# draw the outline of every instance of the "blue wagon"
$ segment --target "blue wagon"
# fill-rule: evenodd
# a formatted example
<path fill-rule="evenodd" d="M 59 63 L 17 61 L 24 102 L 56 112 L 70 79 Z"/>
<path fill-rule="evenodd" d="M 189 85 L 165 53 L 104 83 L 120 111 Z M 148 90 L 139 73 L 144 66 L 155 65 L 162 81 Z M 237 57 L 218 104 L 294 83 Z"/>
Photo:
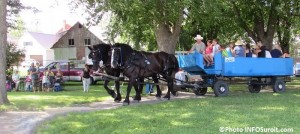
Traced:
<path fill-rule="evenodd" d="M 191 74 L 201 75 L 204 80 L 197 82 L 197 85 L 195 89 L 195 95 L 204 95 L 207 91 L 207 87 L 211 87 L 213 89 L 216 96 L 224 96 L 228 95 L 229 89 L 228 83 L 223 80 L 227 78 L 240 77 L 244 77 L 249 78 L 248 84 L 248 88 L 251 93 L 259 93 L 263 85 L 273 85 L 273 92 L 284 92 L 286 88 L 284 83 L 288 82 L 286 78 L 293 75 L 293 58 L 260 58 L 238 57 L 223 57 L 221 53 L 216 54 L 214 57 L 214 65 L 208 66 L 204 66 L 203 59 L 203 55 L 199 53 L 195 52 L 196 53 L 185 55 L 178 55 L 178 59 L 180 68 Z"/>

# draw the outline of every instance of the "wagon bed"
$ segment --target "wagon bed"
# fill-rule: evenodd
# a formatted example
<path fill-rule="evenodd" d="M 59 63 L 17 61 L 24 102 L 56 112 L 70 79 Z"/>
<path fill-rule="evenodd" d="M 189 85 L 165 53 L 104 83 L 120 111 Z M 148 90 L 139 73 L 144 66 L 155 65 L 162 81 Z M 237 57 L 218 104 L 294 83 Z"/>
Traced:
<path fill-rule="evenodd" d="M 275 92 L 281 92 L 285 91 L 285 87 L 286 77 L 293 76 L 293 58 L 260 58 L 238 57 L 223 57 L 220 52 L 214 56 L 214 65 L 208 66 L 204 66 L 203 55 L 196 52 L 192 54 L 182 55 L 178 55 L 178 60 L 180 68 L 191 74 L 202 75 L 203 80 L 196 91 L 196 94 L 200 94 L 202 95 L 206 93 L 208 87 L 212 87 L 216 96 L 224 96 L 228 94 L 229 88 L 227 82 L 224 81 L 224 78 L 241 77 L 249 77 L 248 85 L 250 93 L 258 93 L 263 85 L 272 85 Z"/>

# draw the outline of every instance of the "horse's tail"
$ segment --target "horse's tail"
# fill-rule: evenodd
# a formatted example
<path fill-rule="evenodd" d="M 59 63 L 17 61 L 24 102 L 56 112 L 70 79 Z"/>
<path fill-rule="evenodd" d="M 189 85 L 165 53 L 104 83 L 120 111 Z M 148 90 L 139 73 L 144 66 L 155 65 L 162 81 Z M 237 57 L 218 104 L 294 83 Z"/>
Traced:
<path fill-rule="evenodd" d="M 170 67 L 172 70 L 172 75 L 170 76 L 175 77 L 175 75 L 179 70 L 179 64 L 177 59 L 173 54 L 169 54 L 169 59 Z"/>

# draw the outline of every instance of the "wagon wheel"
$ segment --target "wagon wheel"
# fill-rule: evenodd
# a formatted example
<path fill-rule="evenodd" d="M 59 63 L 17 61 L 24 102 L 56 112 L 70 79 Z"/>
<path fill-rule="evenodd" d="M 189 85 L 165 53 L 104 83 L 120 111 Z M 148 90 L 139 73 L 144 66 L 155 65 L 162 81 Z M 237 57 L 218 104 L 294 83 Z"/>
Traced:
<path fill-rule="evenodd" d="M 259 82 L 257 81 L 259 80 L 251 80 L 250 85 L 248 87 L 250 93 L 259 93 L 262 87 L 260 84 L 254 84 Z"/>
<path fill-rule="evenodd" d="M 219 96 L 223 97 L 221 96 L 227 96 L 229 92 L 229 88 L 227 83 L 221 80 L 217 81 L 214 85 L 213 89 L 215 94 L 215 96 L 219 97 L 217 96 Z"/>
<path fill-rule="evenodd" d="M 282 80 L 276 80 L 273 86 L 273 91 L 275 92 L 282 93 L 280 92 L 285 92 L 286 88 L 285 82 Z"/>
<path fill-rule="evenodd" d="M 207 93 L 207 88 L 196 88 L 196 90 L 194 90 L 195 95 L 199 96 L 204 95 Z"/>

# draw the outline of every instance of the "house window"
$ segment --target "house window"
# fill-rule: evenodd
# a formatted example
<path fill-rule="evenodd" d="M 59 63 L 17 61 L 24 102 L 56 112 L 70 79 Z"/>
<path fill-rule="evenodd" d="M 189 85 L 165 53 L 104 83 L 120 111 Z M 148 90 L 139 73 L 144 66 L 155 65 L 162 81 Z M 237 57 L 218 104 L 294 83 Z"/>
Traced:
<path fill-rule="evenodd" d="M 34 44 L 31 42 L 23 42 L 24 47 L 28 46 L 32 46 Z"/>
<path fill-rule="evenodd" d="M 69 39 L 69 44 L 70 46 L 74 46 L 74 39 Z"/>
<path fill-rule="evenodd" d="M 91 40 L 89 39 L 84 39 L 84 45 L 87 45 L 85 46 L 90 45 L 91 45 Z"/>

